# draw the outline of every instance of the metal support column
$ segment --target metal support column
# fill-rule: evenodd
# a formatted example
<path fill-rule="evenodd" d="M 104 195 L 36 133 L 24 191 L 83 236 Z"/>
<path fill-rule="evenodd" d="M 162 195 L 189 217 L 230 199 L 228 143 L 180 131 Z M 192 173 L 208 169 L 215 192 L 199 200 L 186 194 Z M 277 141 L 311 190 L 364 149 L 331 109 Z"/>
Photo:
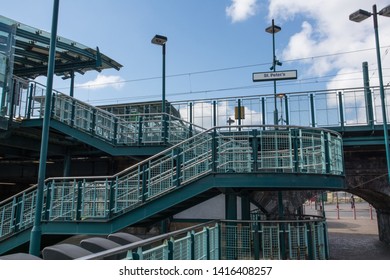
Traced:
<path fill-rule="evenodd" d="M 70 73 L 70 80 L 71 78 L 70 83 L 70 97 L 74 97 L 74 81 L 75 75 L 73 70 L 71 70 Z"/>
<path fill-rule="evenodd" d="M 226 230 L 225 228 L 226 240 L 226 259 L 231 260 L 237 259 L 237 224 L 234 222 L 228 222 L 237 220 L 237 195 L 230 189 L 226 189 L 225 196 L 225 219 L 229 221 L 225 224 Z"/>
<path fill-rule="evenodd" d="M 368 68 L 368 63 L 364 61 L 362 65 L 363 71 L 364 88 L 366 111 L 367 123 L 370 127 L 374 128 L 374 115 L 373 104 L 372 93 L 370 87 L 369 77 Z"/>
<path fill-rule="evenodd" d="M 71 164 L 71 156 L 68 150 L 67 153 L 64 157 L 64 162 L 63 175 L 64 177 L 68 177 L 70 176 Z"/>
<path fill-rule="evenodd" d="M 388 128 L 386 108 L 387 104 L 386 104 L 384 88 L 383 81 L 382 67 L 381 58 L 378 29 L 377 10 L 377 9 L 376 5 L 373 5 L 373 16 L 375 36 L 376 48 L 377 61 L 378 67 L 378 71 L 380 91 L 381 106 L 383 121 L 384 140 L 387 164 L 388 185 L 390 182 L 390 151 L 388 135 Z"/>
<path fill-rule="evenodd" d="M 42 212 L 43 204 L 44 184 L 46 173 L 46 168 L 48 144 L 50 125 L 50 112 L 51 100 L 53 85 L 53 79 L 55 63 L 55 58 L 57 35 L 57 31 L 59 7 L 59 0 L 54 0 L 53 11 L 51 34 L 49 56 L 47 79 L 45 103 L 45 109 L 43 123 L 41 143 L 37 191 L 36 206 L 34 223 L 30 237 L 30 245 L 29 250 L 30 254 L 37 256 L 40 254 L 41 238 L 42 233 L 41 224 Z"/>

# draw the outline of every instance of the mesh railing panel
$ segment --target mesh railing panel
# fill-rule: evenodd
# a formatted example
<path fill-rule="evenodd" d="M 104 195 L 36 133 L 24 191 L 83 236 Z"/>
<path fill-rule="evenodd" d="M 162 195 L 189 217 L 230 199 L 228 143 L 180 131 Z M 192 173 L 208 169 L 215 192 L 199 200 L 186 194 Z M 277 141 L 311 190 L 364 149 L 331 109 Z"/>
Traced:
<path fill-rule="evenodd" d="M 17 201 L 13 200 L 12 201 L 2 206 L 0 213 L 0 219 L 1 217 L 0 224 L 0 238 L 9 234 L 13 232 L 14 224 L 13 220 L 14 218 L 14 212 L 16 212 L 12 209 L 15 207 L 16 202 Z"/>
<path fill-rule="evenodd" d="M 185 237 L 181 238 L 177 240 L 171 239 L 171 241 L 173 244 L 173 259 L 176 260 L 190 260 L 191 258 L 191 233 L 187 233 L 189 234 Z"/>
<path fill-rule="evenodd" d="M 293 166 L 293 157 L 291 139 L 291 131 L 269 131 L 260 131 L 259 143 L 258 164 L 258 169 L 265 171 L 271 171 L 276 169 L 281 170 L 292 170 Z"/>
<path fill-rule="evenodd" d="M 290 259 L 299 260 L 303 260 L 308 259 L 308 245 L 307 224 L 289 224 L 288 233 L 289 231 L 289 257 Z"/>
<path fill-rule="evenodd" d="M 241 260 L 246 259 L 253 259 L 252 252 L 251 244 L 252 244 L 250 225 L 249 223 L 244 224 L 231 222 L 221 223 L 221 233 L 222 237 L 221 244 L 221 249 L 222 259 L 232 260 L 239 259 Z"/>
<path fill-rule="evenodd" d="M 207 230 L 206 228 L 201 231 L 193 234 L 194 236 L 194 259 L 197 260 L 207 260 Z"/>
<path fill-rule="evenodd" d="M 263 259 L 268 259 L 270 260 L 275 259 L 279 259 L 281 258 L 280 251 L 279 229 L 279 224 L 275 224 L 277 225 L 264 225 L 261 227 L 262 237 L 262 239 Z"/>
<path fill-rule="evenodd" d="M 66 178 L 49 179 L 50 185 L 46 200 L 49 204 L 43 208 L 45 212 L 43 219 L 49 221 L 75 221 L 93 219 L 108 219 L 175 190 L 179 187 L 194 181 L 208 174 L 216 173 L 287 172 L 311 174 L 328 174 L 343 175 L 342 141 L 340 135 L 327 131 L 304 128 L 291 128 L 287 127 L 276 129 L 272 127 L 262 130 L 263 127 L 247 129 L 242 131 L 228 131 L 224 128 L 214 129 L 199 134 L 153 157 L 123 171 L 112 177 Z M 23 210 L 19 207 L 12 208 L 12 215 L 19 216 L 22 223 L 32 224 L 35 208 L 35 197 L 28 191 L 16 196 L 18 201 L 23 201 Z M 8 213 L 4 205 L 0 204 L 0 212 Z"/>

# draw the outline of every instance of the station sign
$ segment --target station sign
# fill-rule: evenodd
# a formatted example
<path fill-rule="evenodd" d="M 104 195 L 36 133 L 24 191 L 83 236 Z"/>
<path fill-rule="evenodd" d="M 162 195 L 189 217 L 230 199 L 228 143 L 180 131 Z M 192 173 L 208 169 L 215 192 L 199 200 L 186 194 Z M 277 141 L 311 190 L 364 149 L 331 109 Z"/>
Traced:
<path fill-rule="evenodd" d="M 282 71 L 266 72 L 259 72 L 253 73 L 252 79 L 253 77 L 253 82 L 270 81 L 280 80 L 284 80 L 297 79 L 297 70 L 290 70 L 286 71 Z"/>

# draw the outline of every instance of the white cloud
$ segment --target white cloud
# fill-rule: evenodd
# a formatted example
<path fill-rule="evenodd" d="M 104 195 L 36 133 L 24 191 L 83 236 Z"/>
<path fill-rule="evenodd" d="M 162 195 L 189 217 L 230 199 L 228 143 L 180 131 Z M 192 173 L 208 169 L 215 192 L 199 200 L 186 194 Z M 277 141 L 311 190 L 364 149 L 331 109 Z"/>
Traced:
<path fill-rule="evenodd" d="M 269 8 L 268 15 L 269 19 L 275 18 L 275 22 L 285 30 L 294 30 L 285 28 L 283 26 L 298 25 L 298 31 L 290 35 L 288 43 L 283 47 L 281 61 L 305 58 L 310 59 L 293 62 L 293 66 L 301 65 L 303 69 L 300 73 L 300 78 L 311 77 L 319 77 L 335 73 L 337 76 L 328 84 L 328 88 L 353 87 L 363 86 L 362 75 L 360 80 L 356 80 L 356 74 L 348 77 L 347 73 L 361 72 L 363 62 L 367 60 L 370 70 L 371 85 L 377 85 L 378 81 L 374 32 L 372 18 L 359 23 L 349 21 L 349 14 L 359 9 L 372 11 L 372 4 L 364 0 L 330 0 L 326 1 L 316 0 L 269 0 Z M 390 19 L 378 15 L 379 24 L 380 42 L 381 46 L 390 46 L 390 37 L 385 35 L 390 33 Z M 388 48 L 382 49 L 382 62 L 384 81 L 385 85 L 390 81 L 388 77 L 390 66 L 390 55 L 385 55 Z M 386 0 L 376 0 L 378 11 L 389 4 Z M 369 51 L 361 51 L 370 49 Z"/>
<path fill-rule="evenodd" d="M 79 87 L 91 89 L 99 89 L 111 87 L 117 90 L 121 89 L 124 85 L 124 79 L 119 76 L 109 75 L 107 76 L 99 73 L 95 79 L 81 84 L 77 84 L 76 87 Z"/>
<path fill-rule="evenodd" d="M 226 8 L 226 15 L 231 18 L 231 19 L 233 23 L 243 21 L 256 14 L 257 4 L 257 0 L 232 0 L 232 1 L 231 5 Z"/>

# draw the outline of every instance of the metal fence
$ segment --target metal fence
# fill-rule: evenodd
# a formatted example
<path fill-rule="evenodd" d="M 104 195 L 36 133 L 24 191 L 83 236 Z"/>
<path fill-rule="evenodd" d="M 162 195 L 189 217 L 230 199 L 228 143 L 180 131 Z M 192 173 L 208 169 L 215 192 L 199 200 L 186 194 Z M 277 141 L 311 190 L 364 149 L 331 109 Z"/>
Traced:
<path fill-rule="evenodd" d="M 176 144 L 190 137 L 203 129 L 187 122 L 173 115 L 157 113 L 143 114 L 137 112 L 137 114 L 115 115 L 107 111 L 91 105 L 54 90 L 52 95 L 51 118 L 60 122 L 111 144 L 131 146 L 147 145 Z M 35 119 L 43 118 L 45 107 L 45 100 L 46 88 L 37 82 L 15 79 L 18 91 L 18 98 L 15 105 L 13 114 L 16 120 Z"/>
<path fill-rule="evenodd" d="M 301 216 L 291 220 L 281 220 L 273 221 L 267 220 L 235 221 L 221 221 L 208 223 L 165 234 L 131 244 L 105 251 L 81 258 L 85 260 L 90 259 L 101 259 L 126 253 L 126 259 L 137 260 L 258 260 L 262 259 L 269 260 L 280 260 L 284 259 L 297 260 L 320 260 L 329 259 L 326 222 L 322 217 L 314 216 Z"/>
<path fill-rule="evenodd" d="M 323 218 L 315 216 L 302 216 L 289 220 L 280 220 L 272 221 L 268 220 L 246 221 L 225 221 L 221 223 L 221 255 L 222 259 L 230 260 L 234 259 L 241 260 L 263 259 L 272 260 L 288 259 L 295 260 L 320 259 L 328 259 L 328 253 L 327 233 L 326 222 Z"/>
<path fill-rule="evenodd" d="M 217 127 L 196 135 L 160 153 L 113 176 L 100 177 L 50 178 L 45 181 L 44 200 L 42 221 L 79 221 L 95 219 L 108 219 L 119 215 L 167 193 L 172 192 L 182 186 L 187 185 L 209 174 L 218 174 L 281 173 L 343 175 L 343 157 L 341 138 L 339 134 L 322 129 L 293 127 L 275 127 L 271 126 L 249 127 L 234 127 L 236 128 Z M 0 203 L 0 239 L 32 225 L 37 190 L 35 186 Z"/>
<path fill-rule="evenodd" d="M 236 125 L 274 125 L 274 116 L 275 100 L 273 95 L 264 95 L 235 98 L 226 98 L 171 102 L 170 107 L 176 115 L 159 113 L 151 114 L 140 114 L 142 113 L 116 115 L 73 98 L 57 91 L 53 91 L 53 118 L 74 127 L 116 144 L 136 145 L 143 144 L 149 145 L 166 141 L 178 141 L 192 135 L 192 127 L 197 126 L 206 129 L 216 126 L 225 126 L 229 120 L 234 120 Z M 286 93 L 282 98 L 277 98 L 278 125 L 293 125 L 313 127 L 337 127 L 383 124 L 378 87 L 365 88 Z M 16 95 L 15 104 L 8 109 L 15 119 L 43 118 L 46 87 L 33 81 L 26 81 L 15 77 Z M 131 112 L 132 104 L 124 105 L 117 105 L 125 112 Z M 390 105 L 386 105 L 387 113 L 390 119 Z M 385 94 L 390 90 L 390 86 L 385 86 Z M 115 105 L 110 105 L 110 110 L 115 111 Z M 164 134 L 171 139 L 162 139 Z M 390 100 L 386 100 L 386 104 L 390 104 Z"/>
<path fill-rule="evenodd" d="M 378 124 L 383 123 L 378 87 L 372 87 L 368 89 L 360 88 L 303 92 L 286 93 L 280 98 L 276 98 L 276 107 L 278 111 L 278 124 L 283 125 L 294 125 L 314 127 L 331 127 L 360 126 Z M 228 121 L 233 120 L 236 125 L 242 124 L 245 125 L 270 125 L 274 124 L 274 114 L 275 102 L 274 95 L 267 95 L 249 96 L 245 97 L 192 100 L 173 102 L 171 104 L 180 114 L 183 119 L 200 126 L 207 128 L 226 125 Z M 390 118 L 390 105 L 386 105 L 387 117 Z M 385 86 L 385 93 L 389 93 L 390 86 Z M 386 99 L 386 104 L 390 104 L 390 99 Z"/>

